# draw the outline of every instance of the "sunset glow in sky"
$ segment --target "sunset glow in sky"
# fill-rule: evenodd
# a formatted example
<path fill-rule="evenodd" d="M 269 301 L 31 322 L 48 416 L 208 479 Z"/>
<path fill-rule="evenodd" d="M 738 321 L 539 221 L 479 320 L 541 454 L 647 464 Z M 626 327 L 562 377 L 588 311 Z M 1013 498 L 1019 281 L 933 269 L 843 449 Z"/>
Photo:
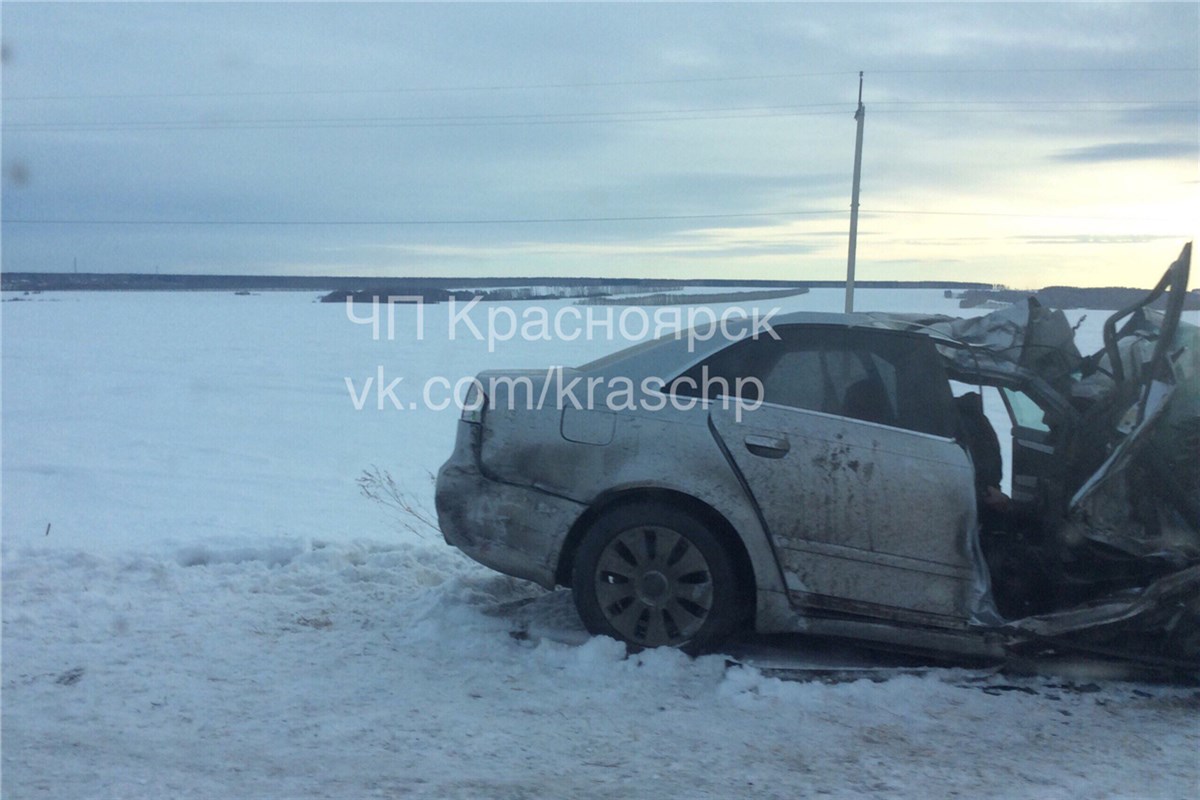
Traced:
<path fill-rule="evenodd" d="M 385 275 L 487 275 L 839 279 L 845 274 L 858 73 L 865 71 L 866 122 L 857 275 L 863 280 L 974 280 L 1027 288 L 1053 284 L 1149 286 L 1200 227 L 1200 5 L 1181 4 L 591 4 L 4 3 L 3 15 L 2 270 Z"/>

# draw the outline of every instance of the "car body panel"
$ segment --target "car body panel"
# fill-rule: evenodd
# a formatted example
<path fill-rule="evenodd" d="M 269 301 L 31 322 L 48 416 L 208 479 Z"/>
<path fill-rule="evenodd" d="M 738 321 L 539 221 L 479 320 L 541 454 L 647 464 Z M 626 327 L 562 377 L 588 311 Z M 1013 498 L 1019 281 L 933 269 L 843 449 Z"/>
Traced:
<path fill-rule="evenodd" d="M 586 509 L 585 505 L 529 486 L 504 482 L 486 474 L 479 466 L 479 427 L 460 421 L 453 455 L 440 469 L 437 478 L 436 506 L 441 530 L 446 541 L 477 561 L 502 573 L 529 580 L 548 588 L 555 586 L 561 538 L 553 532 L 569 529 Z"/>
<path fill-rule="evenodd" d="M 963 448 L 952 440 L 813 411 L 766 405 L 739 422 L 732 411 L 716 407 L 709 414 L 766 519 L 794 600 L 829 606 L 836 598 L 879 607 L 880 614 L 896 608 L 942 618 L 942 624 L 956 625 L 969 615 L 973 598 L 970 537 L 974 529 L 975 503 L 970 462 Z M 780 450 L 763 450 L 758 441 L 782 444 Z M 947 538 L 945 531 L 956 531 L 959 535 Z"/>

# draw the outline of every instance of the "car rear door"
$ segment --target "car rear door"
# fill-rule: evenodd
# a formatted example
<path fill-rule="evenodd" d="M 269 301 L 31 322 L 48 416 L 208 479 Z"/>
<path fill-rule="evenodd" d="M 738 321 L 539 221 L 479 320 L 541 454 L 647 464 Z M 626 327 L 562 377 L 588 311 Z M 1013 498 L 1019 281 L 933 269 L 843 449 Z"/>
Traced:
<path fill-rule="evenodd" d="M 732 366 L 714 363 L 713 368 L 760 372 L 763 388 L 762 405 L 753 410 L 719 402 L 710 403 L 710 426 L 757 505 L 774 542 L 793 600 L 808 606 L 891 618 L 957 625 L 968 616 L 979 584 L 972 579 L 976 506 L 972 468 L 965 450 L 953 440 L 954 421 L 950 389 L 930 339 L 891 331 L 799 326 L 781 330 L 781 340 L 743 343 L 741 353 L 733 348 Z"/>

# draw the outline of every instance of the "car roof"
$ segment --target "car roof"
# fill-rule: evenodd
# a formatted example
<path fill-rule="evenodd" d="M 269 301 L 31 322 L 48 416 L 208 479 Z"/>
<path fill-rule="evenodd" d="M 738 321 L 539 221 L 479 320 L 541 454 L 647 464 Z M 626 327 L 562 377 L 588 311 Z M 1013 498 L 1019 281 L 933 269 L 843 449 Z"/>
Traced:
<path fill-rule="evenodd" d="M 618 367 L 625 375 L 656 375 L 668 378 L 667 373 L 707 357 L 733 343 L 751 337 L 770 337 L 770 329 L 785 326 L 809 326 L 877 329 L 925 335 L 949 344 L 958 344 L 955 340 L 938 331 L 926 329 L 929 324 L 954 319 L 945 316 L 888 314 L 884 313 L 846 313 L 798 311 L 784 314 L 729 318 L 723 322 L 669 333 L 657 339 L 648 340 L 579 366 L 578 370 L 585 373 L 606 372 Z"/>

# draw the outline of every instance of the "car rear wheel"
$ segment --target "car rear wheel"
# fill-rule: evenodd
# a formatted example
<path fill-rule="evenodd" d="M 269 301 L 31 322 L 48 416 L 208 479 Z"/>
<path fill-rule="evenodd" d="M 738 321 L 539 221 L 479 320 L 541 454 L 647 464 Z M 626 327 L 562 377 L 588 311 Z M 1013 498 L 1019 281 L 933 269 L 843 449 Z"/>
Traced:
<path fill-rule="evenodd" d="M 577 552 L 572 573 L 574 601 L 588 631 L 622 640 L 635 648 L 671 646 L 694 652 L 710 649 L 730 634 L 741 617 L 737 580 L 726 549 L 700 518 L 682 509 L 660 503 L 639 503 L 618 507 L 598 518 L 588 531 Z"/>

